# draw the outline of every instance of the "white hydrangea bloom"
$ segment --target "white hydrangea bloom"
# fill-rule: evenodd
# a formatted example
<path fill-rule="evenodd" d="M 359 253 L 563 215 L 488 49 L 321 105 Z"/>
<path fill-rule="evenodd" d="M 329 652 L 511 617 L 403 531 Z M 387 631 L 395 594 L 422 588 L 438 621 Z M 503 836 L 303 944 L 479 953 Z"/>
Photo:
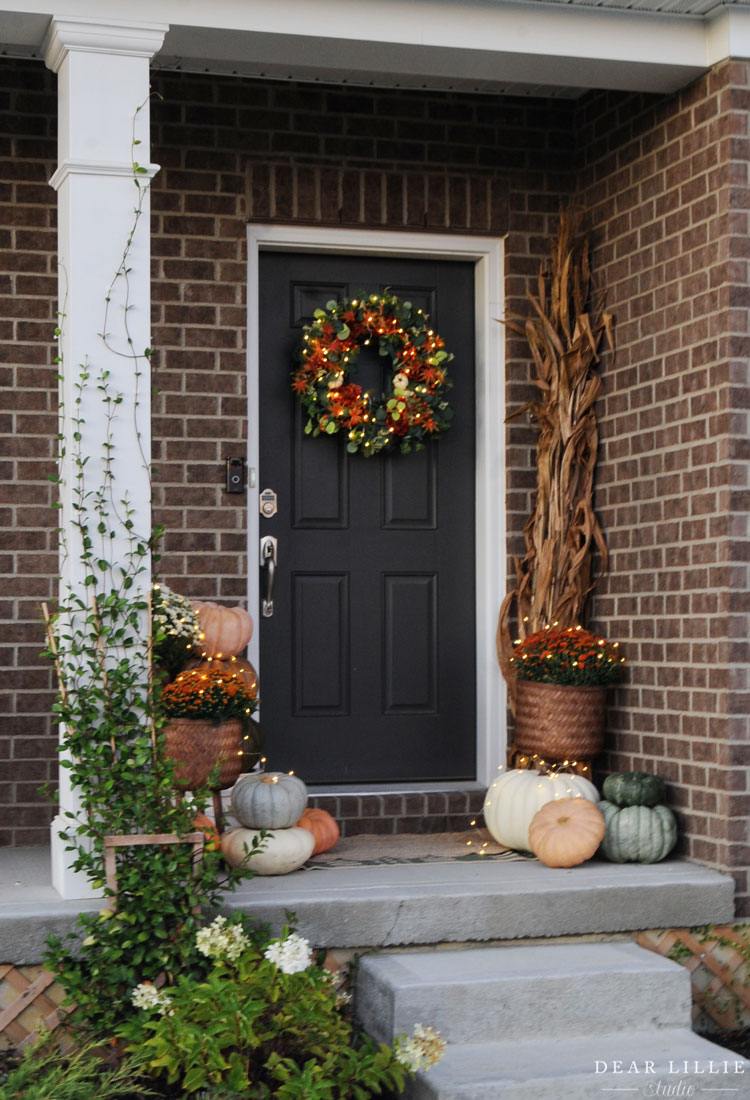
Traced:
<path fill-rule="evenodd" d="M 292 974 L 306 970 L 310 966 L 312 959 L 312 952 L 308 941 L 296 933 L 291 933 L 283 940 L 274 942 L 269 945 L 264 953 L 265 958 L 274 963 L 284 974 Z"/>
<path fill-rule="evenodd" d="M 226 917 L 219 916 L 208 926 L 199 930 L 196 936 L 196 944 L 197 950 L 207 957 L 217 959 L 236 960 L 249 945 L 249 941 L 239 925 L 234 924 L 227 927 Z"/>
<path fill-rule="evenodd" d="M 145 982 L 140 984 L 132 991 L 131 1002 L 137 1009 L 149 1010 L 157 1009 L 162 1015 L 173 1015 L 174 1011 L 171 1007 L 171 998 L 167 992 L 160 990 L 150 982 Z"/>
<path fill-rule="evenodd" d="M 394 1052 L 397 1060 L 411 1073 L 416 1073 L 420 1070 L 427 1070 L 442 1058 L 445 1048 L 445 1044 L 437 1030 L 431 1027 L 416 1023 L 412 1036 L 397 1039 L 394 1045 Z"/>

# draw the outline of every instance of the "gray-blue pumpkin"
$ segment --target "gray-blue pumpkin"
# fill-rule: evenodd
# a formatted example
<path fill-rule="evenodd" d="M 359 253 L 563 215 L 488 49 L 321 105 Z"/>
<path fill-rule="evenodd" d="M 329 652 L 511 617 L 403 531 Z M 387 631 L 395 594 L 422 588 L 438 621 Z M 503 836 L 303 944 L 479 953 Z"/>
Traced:
<path fill-rule="evenodd" d="M 247 828 L 284 829 L 295 825 L 301 816 L 307 803 L 308 793 L 305 783 L 296 776 L 284 773 L 263 773 L 240 776 L 231 793 L 231 805 L 233 814 L 241 824 Z"/>
<path fill-rule="evenodd" d="M 664 859 L 676 844 L 678 832 L 676 819 L 671 810 L 665 805 L 648 806 L 634 805 L 619 807 L 604 799 L 597 804 L 605 819 L 606 829 L 600 850 L 605 857 L 615 862 L 622 863 L 628 862 L 653 863 Z"/>

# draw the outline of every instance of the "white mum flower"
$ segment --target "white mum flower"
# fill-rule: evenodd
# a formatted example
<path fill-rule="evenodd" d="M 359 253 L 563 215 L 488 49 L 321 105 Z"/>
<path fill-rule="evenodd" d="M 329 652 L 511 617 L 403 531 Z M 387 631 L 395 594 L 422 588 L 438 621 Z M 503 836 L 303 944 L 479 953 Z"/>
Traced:
<path fill-rule="evenodd" d="M 306 970 L 310 966 L 312 959 L 312 952 L 308 941 L 296 933 L 291 933 L 285 940 L 272 942 L 264 953 L 265 958 L 274 963 L 284 974 L 292 974 Z"/>
<path fill-rule="evenodd" d="M 154 623 L 167 635 L 182 638 L 192 643 L 197 643 L 201 637 L 200 621 L 188 599 L 173 591 L 165 584 L 153 584 L 152 589 L 152 615 Z"/>

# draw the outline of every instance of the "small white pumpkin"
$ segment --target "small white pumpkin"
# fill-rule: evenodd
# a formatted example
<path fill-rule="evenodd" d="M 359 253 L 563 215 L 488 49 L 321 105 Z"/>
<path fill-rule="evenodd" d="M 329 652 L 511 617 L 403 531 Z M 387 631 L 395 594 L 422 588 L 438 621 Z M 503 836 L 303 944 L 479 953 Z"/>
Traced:
<path fill-rule="evenodd" d="M 231 791 L 231 805 L 233 814 L 242 825 L 249 828 L 284 829 L 295 825 L 300 818 L 307 804 L 308 793 L 305 783 L 296 776 L 284 773 L 251 773 L 240 777 Z"/>
<path fill-rule="evenodd" d="M 552 800 L 582 797 L 596 803 L 600 798 L 594 785 L 584 777 L 568 773 L 541 774 L 533 770 L 512 769 L 503 771 L 488 789 L 484 805 L 484 815 L 487 829 L 497 842 L 509 848 L 530 851 L 529 826 L 533 817 L 541 807 Z"/>
<path fill-rule="evenodd" d="M 260 850 L 251 855 L 254 840 L 258 835 L 256 830 L 239 827 L 235 827 L 225 831 L 221 840 L 221 848 L 225 859 L 231 866 L 249 869 L 262 876 L 279 875 L 289 873 L 299 868 L 310 858 L 315 842 L 313 835 L 306 829 L 299 827 L 286 828 L 267 833 Z"/>

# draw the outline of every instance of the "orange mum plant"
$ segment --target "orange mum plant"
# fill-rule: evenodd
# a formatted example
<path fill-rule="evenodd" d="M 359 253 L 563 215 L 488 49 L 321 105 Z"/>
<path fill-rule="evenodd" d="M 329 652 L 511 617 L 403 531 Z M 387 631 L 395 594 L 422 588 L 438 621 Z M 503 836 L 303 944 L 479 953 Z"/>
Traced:
<path fill-rule="evenodd" d="M 564 685 L 603 686 L 616 682 L 621 678 L 625 658 L 619 653 L 619 642 L 612 643 L 579 626 L 560 629 L 548 627 L 518 641 L 510 658 L 512 670 L 517 679 Z"/>
<path fill-rule="evenodd" d="M 218 668 L 205 666 L 185 671 L 163 688 L 162 698 L 166 714 L 170 718 L 180 717 L 184 718 L 207 719 L 216 724 L 235 718 L 246 722 L 258 706 L 256 689 L 245 682 L 239 674 Z"/>

